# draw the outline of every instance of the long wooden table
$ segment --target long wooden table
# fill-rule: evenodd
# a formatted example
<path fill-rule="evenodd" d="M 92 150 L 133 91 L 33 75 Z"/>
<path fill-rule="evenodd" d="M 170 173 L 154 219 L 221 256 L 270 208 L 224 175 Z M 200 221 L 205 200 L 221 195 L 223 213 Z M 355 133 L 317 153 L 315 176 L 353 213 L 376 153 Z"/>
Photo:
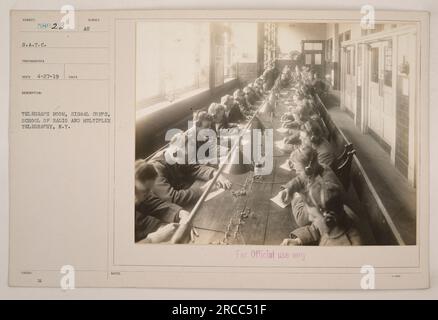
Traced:
<path fill-rule="evenodd" d="M 260 117 L 266 129 L 274 129 L 274 157 L 273 161 L 274 167 L 271 174 L 254 178 L 254 171 L 237 175 L 224 174 L 233 184 L 231 190 L 226 190 L 214 198 L 204 202 L 198 212 L 193 222 L 193 226 L 199 235 L 193 239 L 195 244 L 241 244 L 264 245 L 279 245 L 297 226 L 291 212 L 291 207 L 282 208 L 269 200 L 280 191 L 281 186 L 294 177 L 293 172 L 287 171 L 279 167 L 289 157 L 289 152 L 283 152 L 275 147 L 275 142 L 283 139 L 284 135 L 275 130 L 281 127 L 280 117 L 287 109 L 289 99 L 291 94 L 289 89 L 282 89 L 277 105 L 276 114 L 272 120 L 268 117 Z M 238 191 L 246 185 L 246 195 L 235 196 L 232 191 Z M 242 211 L 248 213 L 241 220 L 238 231 L 236 231 Z M 223 240 L 228 233 L 227 241 Z"/>

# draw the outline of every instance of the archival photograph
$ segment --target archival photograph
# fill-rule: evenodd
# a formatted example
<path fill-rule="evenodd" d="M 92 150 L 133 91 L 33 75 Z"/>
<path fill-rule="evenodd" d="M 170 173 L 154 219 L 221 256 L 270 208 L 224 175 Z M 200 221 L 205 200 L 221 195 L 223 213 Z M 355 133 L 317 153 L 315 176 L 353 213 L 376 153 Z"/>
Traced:
<path fill-rule="evenodd" d="M 307 23 L 291 21 L 253 22 L 231 21 L 146 21 L 135 21 L 135 79 L 136 118 L 135 123 L 135 184 L 132 188 L 135 209 L 133 223 L 136 244 L 327 246 L 408 246 L 417 244 L 418 133 L 417 126 L 419 55 L 417 26 L 412 23 L 336 23 Z"/>

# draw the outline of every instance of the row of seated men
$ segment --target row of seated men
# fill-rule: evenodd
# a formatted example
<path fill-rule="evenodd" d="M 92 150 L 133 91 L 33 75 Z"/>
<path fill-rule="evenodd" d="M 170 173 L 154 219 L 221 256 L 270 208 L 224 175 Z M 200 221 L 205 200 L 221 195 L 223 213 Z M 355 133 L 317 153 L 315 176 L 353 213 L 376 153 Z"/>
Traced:
<path fill-rule="evenodd" d="M 321 90 L 321 81 L 316 78 L 316 74 L 306 67 L 291 69 L 286 67 L 283 71 L 281 77 L 282 83 L 292 90 L 292 100 L 288 109 L 281 117 L 282 126 L 286 129 L 287 135 L 283 141 L 283 151 L 290 151 L 289 166 L 296 172 L 296 177 L 286 184 L 280 192 L 280 196 L 285 203 L 291 203 L 292 216 L 299 227 L 291 232 L 290 238 L 284 240 L 282 245 L 361 245 L 363 241 L 360 231 L 359 219 L 345 203 L 346 196 L 344 188 L 334 170 L 338 166 L 336 154 L 327 138 L 329 133 L 317 111 L 315 103 L 315 91 Z"/>
<path fill-rule="evenodd" d="M 194 164 L 169 163 L 166 159 L 172 156 L 180 143 L 178 154 L 182 153 L 184 141 L 179 134 L 171 140 L 172 147 L 168 147 L 162 152 L 158 152 L 148 161 L 141 159 L 136 161 L 135 166 L 135 241 L 143 243 L 157 243 L 169 241 L 179 224 L 185 222 L 189 215 L 186 209 L 192 207 L 201 196 L 208 184 L 207 182 L 214 177 L 217 169 L 213 166 Z M 185 136 L 195 133 L 202 132 L 202 129 L 211 129 L 219 134 L 220 130 L 238 130 L 238 124 L 247 120 L 255 113 L 255 104 L 266 96 L 269 90 L 274 84 L 272 77 L 276 75 L 272 68 L 268 68 L 263 75 L 247 85 L 242 89 L 236 89 L 232 95 L 226 95 L 221 98 L 219 103 L 213 103 L 209 106 L 207 111 L 198 111 L 194 117 L 193 126 L 186 131 Z M 232 183 L 221 174 L 216 181 L 216 188 L 230 189 Z M 198 148 L 205 142 L 201 139 L 196 139 Z"/>
<path fill-rule="evenodd" d="M 315 109 L 312 93 L 314 80 L 308 68 L 296 69 L 292 72 L 290 68 L 285 68 L 280 77 L 283 81 L 281 85 L 292 91 L 292 104 L 287 113 L 281 115 L 283 126 L 288 129 L 289 136 L 284 139 L 285 145 L 291 145 L 289 163 L 296 175 L 290 182 L 284 185 L 280 195 L 283 201 L 291 204 L 292 217 L 299 227 L 290 233 L 290 238 L 284 239 L 281 245 L 362 245 L 362 238 L 357 226 L 358 220 L 355 214 L 345 204 L 345 190 L 332 168 L 335 164 L 336 157 L 326 137 L 327 132 Z M 169 241 L 179 223 L 183 223 L 190 213 L 183 209 L 198 200 L 207 184 L 200 185 L 212 178 L 216 172 L 215 168 L 197 164 L 168 164 L 164 156 L 167 150 L 159 156 L 154 157 L 148 162 L 141 160 L 136 161 L 136 241 L 152 243 Z M 245 92 L 257 91 L 247 87 L 243 90 L 244 96 L 239 91 L 232 96 L 233 100 L 228 96 L 222 98 L 221 104 L 212 104 L 207 113 L 199 113 L 195 122 L 197 126 L 216 129 L 233 127 L 235 122 L 241 121 L 253 111 L 253 103 L 267 94 L 272 95 L 274 89 L 267 93 L 262 84 L 255 87 L 261 90 L 253 95 L 255 99 L 251 101 Z M 230 189 L 231 183 L 221 174 L 217 180 L 218 187 Z M 243 115 L 238 119 L 229 120 L 234 111 Z M 258 82 L 265 81 L 261 78 Z"/>

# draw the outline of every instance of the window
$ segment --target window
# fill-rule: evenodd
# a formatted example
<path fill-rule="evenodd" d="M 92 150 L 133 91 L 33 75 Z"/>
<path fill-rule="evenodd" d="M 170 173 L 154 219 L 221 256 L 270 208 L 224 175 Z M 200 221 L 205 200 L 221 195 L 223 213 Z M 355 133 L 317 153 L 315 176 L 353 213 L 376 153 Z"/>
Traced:
<path fill-rule="evenodd" d="M 322 42 L 315 42 L 313 45 L 313 50 L 321 51 L 323 49 Z"/>
<path fill-rule="evenodd" d="M 307 65 L 311 65 L 315 66 L 317 65 L 322 66 L 324 63 L 325 54 L 326 54 L 324 46 L 324 41 L 322 40 L 302 40 L 302 53 L 304 57 L 304 64 Z"/>
<path fill-rule="evenodd" d="M 224 77 L 225 79 L 229 78 L 233 78 L 236 76 L 236 72 L 235 65 L 233 59 L 234 52 L 231 39 L 230 40 L 231 36 L 230 32 L 225 32 L 223 33 L 224 55 L 223 57 L 224 61 Z"/>
<path fill-rule="evenodd" d="M 372 48 L 371 51 L 371 81 L 377 83 L 378 83 L 379 77 L 379 73 L 378 75 L 379 69 L 379 48 Z"/>
<path fill-rule="evenodd" d="M 312 54 L 305 54 L 305 64 L 308 65 L 312 64 Z"/>
<path fill-rule="evenodd" d="M 322 42 L 305 42 L 304 45 L 304 50 L 309 51 L 318 51 L 322 50 Z"/>
<path fill-rule="evenodd" d="M 346 69 L 347 69 L 346 71 L 348 75 L 351 75 L 351 51 L 347 49 L 346 54 Z"/>
<path fill-rule="evenodd" d="M 230 40 L 231 38 L 232 61 L 235 63 L 257 63 L 257 23 L 231 23 L 230 25 L 231 35 Z"/>
<path fill-rule="evenodd" d="M 209 63 L 209 25 L 205 23 L 173 22 L 138 22 L 137 26 L 136 71 L 136 91 L 137 109 L 162 101 L 173 101 L 188 91 L 203 87 L 208 85 Z"/>
<path fill-rule="evenodd" d="M 390 87 L 392 86 L 392 42 L 389 42 L 389 45 L 384 47 L 384 85 Z"/>
<path fill-rule="evenodd" d="M 322 61 L 322 54 L 315 54 L 314 59 L 315 57 L 315 65 L 321 65 Z"/>
<path fill-rule="evenodd" d="M 215 81 L 215 85 L 220 85 L 224 83 L 224 80 L 237 78 L 237 64 L 246 62 L 255 63 L 257 62 L 257 24 L 253 23 L 223 23 L 216 26 L 217 30 L 220 30 L 220 37 L 215 39 L 216 50 L 215 61 L 215 73 L 216 77 Z"/>
<path fill-rule="evenodd" d="M 308 43 L 304 43 L 304 50 L 313 50 L 313 43 L 312 43 L 306 42 Z"/>
<path fill-rule="evenodd" d="M 349 30 L 350 31 L 346 31 L 344 34 L 344 41 L 347 41 L 351 39 L 351 31 Z"/>

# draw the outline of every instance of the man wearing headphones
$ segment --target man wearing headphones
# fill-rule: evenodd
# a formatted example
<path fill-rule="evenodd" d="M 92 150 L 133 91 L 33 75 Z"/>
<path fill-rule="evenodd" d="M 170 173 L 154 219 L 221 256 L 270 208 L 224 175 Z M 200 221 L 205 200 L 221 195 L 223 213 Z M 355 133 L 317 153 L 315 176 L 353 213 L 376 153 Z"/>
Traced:
<path fill-rule="evenodd" d="M 320 164 L 318 161 L 316 152 L 311 146 L 305 146 L 292 152 L 290 159 L 293 167 L 297 174 L 298 175 L 285 185 L 283 187 L 284 189 L 280 191 L 280 195 L 283 202 L 287 203 L 291 202 L 292 210 L 292 214 L 296 222 L 300 226 L 304 226 L 310 224 L 309 216 L 302 198 L 302 194 L 306 192 L 311 184 L 318 178 L 338 185 L 342 190 L 342 186 L 336 175 L 329 166 Z"/>
<path fill-rule="evenodd" d="M 318 162 L 323 165 L 331 166 L 335 159 L 334 151 L 331 145 L 324 136 L 322 129 L 316 120 L 311 119 L 303 124 L 303 129 L 300 133 L 301 144 L 310 146 L 316 150 Z"/>
<path fill-rule="evenodd" d="M 225 116 L 228 123 L 238 123 L 244 120 L 245 120 L 245 116 L 242 113 L 238 105 L 236 104 L 235 104 L 233 96 L 229 95 L 224 95 L 221 99 L 221 103 L 225 108 Z"/>
<path fill-rule="evenodd" d="M 135 163 L 135 242 L 148 243 L 158 243 L 170 240 L 179 223 L 188 218 L 189 213 L 178 205 L 168 202 L 162 200 L 155 195 L 152 190 L 155 184 L 158 174 L 153 165 L 148 163 L 144 160 L 137 160 Z"/>
<path fill-rule="evenodd" d="M 342 190 L 337 184 L 317 179 L 309 188 L 304 197 L 310 220 L 313 221 L 311 225 L 298 228 L 291 232 L 290 237 L 282 242 L 282 245 L 308 245 L 331 246 L 343 246 L 362 245 L 364 241 L 357 225 L 359 221 L 357 217 L 343 202 Z"/>
<path fill-rule="evenodd" d="M 164 150 L 153 156 L 149 162 L 153 165 L 158 174 L 153 190 L 157 197 L 165 201 L 173 203 L 183 207 L 188 207 L 194 204 L 201 196 L 208 184 L 206 182 L 213 178 L 216 173 L 216 169 L 208 166 L 196 163 L 189 163 L 185 160 L 188 158 L 185 142 L 187 137 L 183 134 L 177 134 L 172 139 L 168 147 Z M 225 176 L 220 175 L 216 181 L 217 187 L 227 189 L 231 188 L 231 183 Z"/>

